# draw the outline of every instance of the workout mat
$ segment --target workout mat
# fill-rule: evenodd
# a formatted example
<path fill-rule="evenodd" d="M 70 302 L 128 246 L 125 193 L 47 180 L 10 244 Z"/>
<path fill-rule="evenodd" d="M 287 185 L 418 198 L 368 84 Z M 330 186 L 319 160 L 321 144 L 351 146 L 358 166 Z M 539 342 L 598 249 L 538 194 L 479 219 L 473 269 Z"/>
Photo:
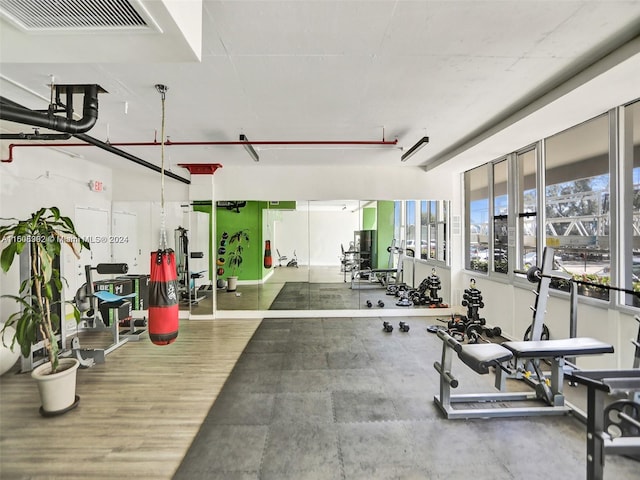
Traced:
<path fill-rule="evenodd" d="M 382 318 L 273 318 L 263 320 L 244 350 L 207 416 L 175 475 L 174 480 L 246 479 L 275 480 L 293 479 L 322 480 L 344 479 L 349 480 L 427 479 L 526 480 L 542 478 L 570 480 L 585 480 L 585 426 L 572 416 L 458 421 L 445 421 L 433 403 L 433 396 L 438 390 L 438 376 L 432 362 L 440 358 L 442 342 L 426 329 L 433 319 L 405 318 L 411 325 L 411 331 L 403 334 L 396 329 L 401 318 L 389 319 L 395 327 L 392 333 L 382 332 Z M 637 478 L 639 463 L 625 457 L 607 456 L 605 478 L 626 479 Z M 457 368 L 456 375 L 466 388 L 478 387 L 485 392 L 493 387 L 493 375 L 480 376 L 468 368 Z"/>
<path fill-rule="evenodd" d="M 341 283 L 320 283 L 298 282 L 288 282 L 287 281 L 270 306 L 270 310 L 290 310 L 309 309 L 313 310 L 332 309 L 357 309 L 360 301 L 360 295 L 358 291 L 349 288 L 349 284 Z"/>

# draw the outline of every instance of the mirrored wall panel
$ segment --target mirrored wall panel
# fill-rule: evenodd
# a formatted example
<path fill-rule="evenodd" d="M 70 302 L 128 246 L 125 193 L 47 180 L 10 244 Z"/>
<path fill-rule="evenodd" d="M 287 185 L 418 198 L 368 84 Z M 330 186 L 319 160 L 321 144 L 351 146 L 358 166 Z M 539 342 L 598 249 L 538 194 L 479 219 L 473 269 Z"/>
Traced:
<path fill-rule="evenodd" d="M 216 290 L 215 307 L 216 311 L 253 310 L 319 310 L 403 308 L 429 308 L 431 299 L 439 299 L 440 303 L 448 303 L 450 296 L 450 280 L 446 260 L 448 201 L 387 201 L 365 200 L 301 201 L 249 201 L 218 201 L 213 206 L 204 202 L 198 208 L 203 211 L 210 209 L 214 218 L 210 250 L 214 260 L 212 280 Z M 206 305 L 201 301 L 198 308 Z"/>

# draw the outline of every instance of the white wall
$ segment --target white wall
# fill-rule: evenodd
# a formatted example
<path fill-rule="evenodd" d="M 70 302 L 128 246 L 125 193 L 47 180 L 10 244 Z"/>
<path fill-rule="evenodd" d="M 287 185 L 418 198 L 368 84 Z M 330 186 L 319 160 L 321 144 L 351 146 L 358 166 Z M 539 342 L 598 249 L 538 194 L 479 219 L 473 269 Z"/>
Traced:
<path fill-rule="evenodd" d="M 110 211 L 113 186 L 111 169 L 90 163 L 82 158 L 72 157 L 54 150 L 53 149 L 23 149 L 15 152 L 14 162 L 0 164 L 0 219 L 13 217 L 24 219 L 39 208 L 54 206 L 58 207 L 63 215 L 75 220 L 76 207 L 88 207 Z M 14 265 L 7 275 L 0 274 L 0 295 L 17 293 L 20 281 L 17 265 Z M 65 248 L 63 252 L 63 276 L 68 277 L 77 271 L 77 261 L 69 249 Z M 15 311 L 15 302 L 0 299 L 0 321 L 5 320 L 7 316 Z M 94 192 L 89 189 L 89 180 L 99 180 L 103 182 L 104 192 Z M 92 235 L 93 229 L 86 225 L 76 225 L 77 229 L 82 229 L 84 235 Z M 74 291 L 64 294 L 67 299 L 73 298 Z"/>
<path fill-rule="evenodd" d="M 138 244 L 138 265 L 135 271 L 131 268 L 129 273 L 150 274 L 150 258 L 151 252 L 158 250 L 160 242 L 161 220 L 161 209 L 160 202 L 153 202 L 143 201 L 139 202 L 113 201 L 113 211 L 123 211 L 137 214 L 138 221 L 136 236 Z M 170 201 L 165 203 L 165 223 L 167 247 L 175 249 L 175 230 L 179 226 L 189 229 L 189 207 L 182 206 L 189 203 Z"/>
<path fill-rule="evenodd" d="M 286 256 L 291 259 L 295 249 L 299 265 L 326 266 L 340 266 L 341 244 L 348 250 L 350 241 L 353 241 L 354 231 L 359 229 L 360 221 L 359 212 L 353 212 L 348 210 L 318 211 L 302 209 L 303 210 L 267 210 L 263 211 L 265 224 L 271 217 L 270 232 L 265 231 L 265 238 L 270 238 L 272 243 L 272 254 L 277 265 L 277 248 L 282 256 Z"/>
<path fill-rule="evenodd" d="M 273 167 L 258 164 L 250 167 L 225 167 L 217 171 L 214 176 L 215 194 L 217 200 L 326 200 L 345 199 L 368 200 L 433 199 L 452 200 L 451 178 L 449 174 L 441 172 L 437 175 L 429 174 L 417 167 L 373 167 L 364 169 L 346 166 L 338 169 L 333 167 Z M 204 195 L 210 195 L 210 185 L 193 185 L 193 192 L 197 188 L 202 188 Z M 192 193 L 191 198 L 201 198 Z"/>
<path fill-rule="evenodd" d="M 114 184 L 113 199 L 119 201 L 137 201 L 160 202 L 161 196 L 161 179 L 160 174 L 146 169 L 142 167 L 138 167 L 140 171 L 132 175 L 130 170 L 121 174 L 116 170 L 114 176 Z M 165 177 L 165 202 L 178 202 L 185 201 L 190 198 L 195 198 L 189 196 L 189 185 L 183 183 L 171 178 Z M 208 190 L 203 188 L 203 196 L 196 199 L 207 199 L 211 197 L 211 185 L 209 182 Z M 179 172 L 180 176 L 189 179 L 189 174 L 185 171 Z"/>
<path fill-rule="evenodd" d="M 340 245 L 343 244 L 345 250 L 349 250 L 349 242 L 353 241 L 355 230 L 360 230 L 360 217 L 358 212 L 342 211 L 309 211 L 309 224 L 310 264 L 316 266 L 340 266 L 341 249 Z"/>
<path fill-rule="evenodd" d="M 272 255 L 274 260 L 274 264 L 278 266 L 278 252 L 283 256 L 287 256 L 287 261 L 291 260 L 295 251 L 299 265 L 309 265 L 310 259 L 309 236 L 309 219 L 308 212 L 295 210 L 283 210 L 274 215 L 272 245 Z"/>

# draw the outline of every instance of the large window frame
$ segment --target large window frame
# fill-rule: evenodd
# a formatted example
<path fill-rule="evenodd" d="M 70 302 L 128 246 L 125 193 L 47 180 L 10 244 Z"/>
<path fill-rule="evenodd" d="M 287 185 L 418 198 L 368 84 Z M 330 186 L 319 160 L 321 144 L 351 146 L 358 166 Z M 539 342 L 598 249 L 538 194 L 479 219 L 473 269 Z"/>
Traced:
<path fill-rule="evenodd" d="M 490 245 L 491 257 L 493 261 L 491 265 L 491 269 L 494 273 L 503 274 L 508 274 L 508 264 L 511 226 L 510 223 L 510 186 L 512 182 L 509 177 L 509 157 L 504 157 L 491 163 L 491 211 L 492 221 L 490 226 L 492 241 Z"/>
<path fill-rule="evenodd" d="M 422 200 L 419 202 L 415 201 L 416 236 L 412 239 L 412 243 L 406 242 L 410 248 L 415 248 L 415 258 L 425 261 L 431 264 L 436 264 L 442 266 L 448 266 L 448 260 L 447 249 L 450 243 L 448 235 L 449 235 L 449 202 L 445 200 Z M 407 213 L 407 219 L 409 218 L 411 209 L 407 206 L 413 201 L 407 200 L 405 206 Z"/>
<path fill-rule="evenodd" d="M 590 209 L 577 210 L 575 224 L 587 221 L 589 211 L 596 217 L 585 229 L 585 234 L 597 237 L 599 254 L 608 265 L 592 279 L 593 273 L 585 274 L 584 278 L 640 292 L 640 98 L 635 101 L 615 108 L 564 131 L 543 139 L 463 173 L 465 230 L 464 245 L 465 253 L 464 268 L 476 274 L 483 273 L 494 279 L 505 279 L 505 272 L 511 280 L 525 277 L 521 273 L 534 263 L 545 245 L 553 246 L 584 243 L 584 239 L 558 239 L 560 233 L 550 236 L 548 230 L 550 223 L 563 223 L 559 216 L 547 218 L 550 206 L 564 201 L 561 195 L 548 199 L 548 183 L 559 180 L 555 173 L 548 179 L 547 162 L 549 139 L 585 125 L 607 118 L 606 153 L 595 152 L 605 160 L 605 173 L 589 172 L 573 163 L 567 163 L 566 182 L 608 183 L 607 187 L 587 189 L 584 196 L 598 197 L 597 205 Z M 581 288 L 582 301 L 606 306 L 637 311 L 640 306 L 637 296 L 621 293 L 596 295 Z M 497 191 L 495 169 L 503 160 L 508 170 L 508 208 L 502 208 L 496 198 L 506 190 Z M 487 188 L 479 195 L 472 176 L 485 175 Z M 479 210 L 487 209 L 490 222 L 478 222 L 478 201 L 485 202 Z M 507 271 L 500 267 L 495 255 L 507 251 Z M 479 230 L 489 241 L 479 241 Z M 501 232 L 497 232 L 496 220 L 500 222 Z M 501 210 L 506 210 L 507 222 Z M 598 128 L 598 135 L 603 135 L 602 129 Z M 490 254 L 478 251 L 485 248 Z M 505 250 L 505 225 L 507 230 Z"/>
<path fill-rule="evenodd" d="M 489 240 L 491 236 L 489 219 L 491 214 L 491 207 L 489 186 L 490 182 L 490 176 L 489 163 L 465 172 L 465 235 L 466 241 L 465 268 L 474 272 L 487 273 L 489 269 Z"/>

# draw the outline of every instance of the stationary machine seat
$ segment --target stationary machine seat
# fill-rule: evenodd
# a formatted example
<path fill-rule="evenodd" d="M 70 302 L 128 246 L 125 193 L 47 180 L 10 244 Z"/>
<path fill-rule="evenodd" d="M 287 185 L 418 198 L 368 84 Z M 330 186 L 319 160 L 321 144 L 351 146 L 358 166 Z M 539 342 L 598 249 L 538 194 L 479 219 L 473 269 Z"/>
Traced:
<path fill-rule="evenodd" d="M 611 353 L 615 352 L 613 346 L 588 337 L 573 338 L 535 341 L 517 341 L 505 342 L 500 345 L 511 351 L 516 358 L 536 358 L 543 359 L 547 358 L 568 357 L 597 354 Z"/>
<path fill-rule="evenodd" d="M 121 303 L 137 296 L 137 293 L 133 293 L 125 295 L 119 295 L 106 291 L 101 290 L 99 291 L 94 291 L 93 296 L 94 296 L 104 302 L 109 303 Z"/>
<path fill-rule="evenodd" d="M 485 374 L 489 373 L 491 367 L 496 367 L 500 364 L 509 360 L 513 357 L 513 353 L 499 344 L 469 344 L 463 345 L 459 343 L 460 347 L 458 351 L 457 347 L 453 349 L 458 353 L 459 358 L 468 366 L 476 372 L 480 374 Z"/>

